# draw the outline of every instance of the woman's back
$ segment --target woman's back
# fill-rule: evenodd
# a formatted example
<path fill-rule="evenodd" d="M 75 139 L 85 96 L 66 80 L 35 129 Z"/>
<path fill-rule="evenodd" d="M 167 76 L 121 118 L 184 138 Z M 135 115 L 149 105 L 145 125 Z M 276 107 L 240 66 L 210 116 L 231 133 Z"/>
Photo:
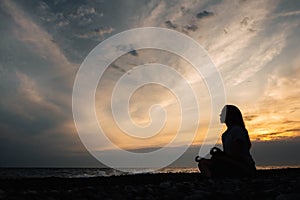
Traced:
<path fill-rule="evenodd" d="M 222 137 L 223 149 L 226 154 L 234 159 L 239 160 L 237 161 L 245 162 L 245 164 L 253 165 L 255 164 L 253 159 L 250 153 L 250 149 L 251 145 L 249 138 L 248 131 L 244 128 L 236 125 L 229 128 L 223 133 Z"/>

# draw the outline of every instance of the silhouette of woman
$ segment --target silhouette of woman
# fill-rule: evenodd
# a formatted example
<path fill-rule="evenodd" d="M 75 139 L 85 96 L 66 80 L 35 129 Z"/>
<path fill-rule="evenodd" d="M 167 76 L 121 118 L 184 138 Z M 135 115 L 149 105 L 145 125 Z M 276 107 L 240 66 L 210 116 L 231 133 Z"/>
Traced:
<path fill-rule="evenodd" d="M 256 170 L 254 161 L 250 153 L 251 144 L 247 129 L 246 130 L 242 115 L 240 111 L 236 106 L 232 105 L 225 105 L 220 115 L 220 123 L 226 123 L 227 129 L 222 135 L 223 151 L 215 147 L 210 152 L 212 156 L 211 159 L 207 159 L 203 158 L 198 161 L 198 167 L 202 174 L 208 177 L 243 176 L 249 176 L 253 174 Z"/>

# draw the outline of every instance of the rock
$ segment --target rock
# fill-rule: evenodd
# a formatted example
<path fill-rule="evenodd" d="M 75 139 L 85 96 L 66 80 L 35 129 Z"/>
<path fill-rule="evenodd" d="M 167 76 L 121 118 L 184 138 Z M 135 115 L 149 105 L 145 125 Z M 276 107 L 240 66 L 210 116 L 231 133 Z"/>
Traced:
<path fill-rule="evenodd" d="M 128 186 L 125 186 L 125 191 L 131 193 L 133 192 L 134 193 L 138 192 L 136 191 L 138 190 L 134 187 L 130 185 L 126 185 Z"/>
<path fill-rule="evenodd" d="M 28 190 L 23 192 L 25 193 L 23 194 L 37 194 L 37 191 L 35 190 Z"/>
<path fill-rule="evenodd" d="M 203 197 L 205 196 L 201 193 L 195 193 L 191 195 L 185 197 L 184 200 L 197 200 L 205 198 Z"/>
<path fill-rule="evenodd" d="M 294 193 L 290 193 L 292 194 L 281 194 L 276 197 L 275 200 L 299 200 L 300 198 L 300 194 Z"/>
<path fill-rule="evenodd" d="M 171 183 L 168 181 L 166 182 L 164 182 L 160 183 L 159 187 L 163 189 L 166 189 L 171 187 Z"/>
<path fill-rule="evenodd" d="M 0 189 L 0 199 L 4 199 L 5 193 L 4 191 Z"/>
<path fill-rule="evenodd" d="M 273 175 L 275 170 L 265 171 L 259 171 L 257 176 L 252 178 L 236 179 L 232 178 L 222 179 L 211 179 L 198 177 L 198 174 L 183 173 L 173 174 L 150 174 L 131 175 L 111 177 L 105 177 L 82 179 L 47 178 L 45 179 L 19 179 L 21 180 L 0 179 L 0 200 L 5 199 L 43 199 L 47 200 L 58 199 L 130 199 L 192 199 L 260 199 L 267 199 L 286 200 L 300 199 L 300 194 L 299 190 L 300 182 L 300 169 L 292 170 L 278 170 L 278 175 Z"/>

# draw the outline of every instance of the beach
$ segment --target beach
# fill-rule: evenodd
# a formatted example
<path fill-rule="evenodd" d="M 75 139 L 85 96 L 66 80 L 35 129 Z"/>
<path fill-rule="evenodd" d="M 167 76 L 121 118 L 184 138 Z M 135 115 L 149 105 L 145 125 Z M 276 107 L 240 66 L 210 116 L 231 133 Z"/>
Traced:
<path fill-rule="evenodd" d="M 258 170 L 255 176 L 246 178 L 225 178 L 213 179 L 204 177 L 199 173 L 168 173 L 146 174 L 127 175 L 104 177 L 80 178 L 61 178 L 57 177 L 37 178 L 2 178 L 0 181 L 0 199 L 97 199 L 275 199 L 279 200 L 284 199 L 300 199 L 300 168 L 289 168 L 284 169 Z"/>

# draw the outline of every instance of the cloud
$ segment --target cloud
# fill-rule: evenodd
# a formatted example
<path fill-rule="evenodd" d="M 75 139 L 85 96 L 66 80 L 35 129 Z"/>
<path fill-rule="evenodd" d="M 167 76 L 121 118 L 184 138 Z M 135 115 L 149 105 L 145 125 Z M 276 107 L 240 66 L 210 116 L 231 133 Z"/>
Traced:
<path fill-rule="evenodd" d="M 74 64 L 69 61 L 56 43 L 54 43 L 51 35 L 42 28 L 35 23 L 21 10 L 11 1 L 3 1 L 3 5 L 4 5 L 7 11 L 11 16 L 16 24 L 18 25 L 14 32 L 19 40 L 23 41 L 23 42 L 28 44 L 28 48 L 29 48 L 37 54 L 43 58 L 48 60 L 52 62 L 59 72 L 58 76 L 66 76 L 73 73 L 75 69 Z"/>
<path fill-rule="evenodd" d="M 299 15 L 297 11 L 276 14 L 275 10 L 280 6 L 279 1 L 249 1 L 241 3 L 234 1 L 228 1 L 204 6 L 200 4 L 190 4 L 186 1 L 173 6 L 169 6 L 164 2 L 156 5 L 152 11 L 152 15 L 142 21 L 148 25 L 163 26 L 181 31 L 191 36 L 207 49 L 209 54 L 220 71 L 223 77 L 230 101 L 240 104 L 248 103 L 260 106 L 258 111 L 253 108 L 245 109 L 247 113 L 245 118 L 249 124 L 249 127 L 253 138 L 260 139 L 276 139 L 290 137 L 296 137 L 299 133 L 295 131 L 299 128 L 296 124 L 287 124 L 283 125 L 279 121 L 286 121 L 286 116 L 300 116 L 296 108 L 299 108 L 297 91 L 299 93 L 296 79 L 291 77 L 283 78 L 278 78 L 278 74 L 265 74 L 267 68 L 274 68 L 291 69 L 284 63 L 280 63 L 281 66 L 272 66 L 281 55 L 288 54 L 287 47 L 290 37 L 296 29 L 298 23 L 291 21 L 279 21 L 278 17 Z M 268 137 L 267 133 L 281 133 L 276 136 Z M 291 102 L 287 109 L 282 107 L 286 102 Z M 282 99 L 269 98 L 273 95 L 277 97 L 282 97 Z M 198 20 L 209 16 L 209 22 L 206 20 Z M 169 19 L 163 22 L 159 19 Z M 279 128 L 278 123 L 284 127 Z"/>
<path fill-rule="evenodd" d="M 151 13 L 142 20 L 143 26 L 163 26 L 180 31 L 189 35 L 200 43 L 208 52 L 217 66 L 225 75 L 224 79 L 228 85 L 237 85 L 245 81 L 250 77 L 254 75 L 269 63 L 279 54 L 285 45 L 285 38 L 288 34 L 290 29 L 283 24 L 279 24 L 278 31 L 273 33 L 270 37 L 266 37 L 264 31 L 269 27 L 268 15 L 276 8 L 277 2 L 272 2 L 267 1 L 259 2 L 248 1 L 241 4 L 235 1 L 229 1 L 212 4 L 194 4 L 187 1 L 183 1 L 176 4 L 169 5 L 165 2 L 157 2 L 156 6 L 152 7 Z M 199 20 L 199 19 L 211 18 L 208 20 Z M 238 7 L 239 12 L 235 12 Z"/>
<path fill-rule="evenodd" d="M 300 10 L 296 10 L 296 11 L 285 12 L 277 14 L 276 17 L 285 17 L 289 16 L 300 15 Z"/>
<path fill-rule="evenodd" d="M 2 16 L 8 18 L 0 25 L 4 33 L 3 41 L 8 41 L 9 45 L 3 42 L 0 69 L 2 97 L 0 101 L 0 124 L 2 143 L 13 144 L 4 146 L 9 153 L 16 145 L 19 152 L 29 151 L 24 156 L 29 159 L 31 153 L 37 157 L 42 156 L 33 153 L 35 148 L 48 155 L 53 151 L 57 154 L 66 150 L 68 155 L 84 151 L 77 136 L 72 120 L 71 105 L 72 84 L 79 64 L 91 49 L 107 36 L 114 32 L 118 32 L 129 28 L 148 26 L 168 27 L 189 35 L 207 50 L 223 77 L 229 100 L 240 106 L 245 113 L 245 119 L 251 138 L 257 141 L 295 139 L 299 134 L 299 100 L 298 70 L 299 60 L 290 66 L 292 55 L 297 56 L 295 52 L 299 52 L 296 42 L 298 37 L 299 13 L 295 8 L 280 12 L 279 1 L 215 1 L 200 1 L 196 3 L 190 0 L 174 1 L 125 2 L 118 7 L 113 7 L 117 4 L 107 1 L 100 4 L 90 1 L 83 5 L 79 3 L 71 4 L 64 2 L 49 3 L 42 1 L 31 7 L 21 2 L 1 1 Z M 203 127 L 210 118 L 209 105 L 209 95 L 201 77 L 197 76 L 187 63 L 161 51 L 155 53 L 132 49 L 129 53 L 125 55 L 108 68 L 104 78 L 98 88 L 101 93 L 96 95 L 97 116 L 116 144 L 130 149 L 162 146 L 174 136 L 175 125 L 179 124 L 174 117 L 177 103 L 166 91 L 153 88 L 142 89 L 135 94 L 130 109 L 132 118 L 137 124 L 144 125 L 149 123 L 149 107 L 154 103 L 159 103 L 168 111 L 168 125 L 158 136 L 147 141 L 129 138 L 114 124 L 110 111 L 110 93 L 116 81 L 123 75 L 134 67 L 145 63 L 161 63 L 171 66 L 186 77 L 196 92 L 202 107 L 199 130 L 195 143 L 201 143 L 207 127 Z M 172 81 L 172 88 L 182 88 L 182 81 L 174 80 L 167 74 L 158 74 L 163 78 Z M 184 134 L 191 134 L 188 128 L 184 128 Z M 138 78 L 148 78 L 146 72 Z M 21 159 L 14 153 L 14 159 Z M 13 52 L 15 56 L 10 56 L 8 52 Z M 111 7 L 118 8 L 111 12 Z M 181 142 L 186 142 L 183 135 Z M 191 97 L 186 93 L 186 98 Z"/>
<path fill-rule="evenodd" d="M 154 1 L 147 5 L 150 9 L 150 12 L 148 14 L 143 20 L 139 19 L 137 23 L 137 27 L 149 26 L 157 24 L 159 24 L 163 21 L 165 21 L 161 16 L 164 11 L 165 13 L 166 7 L 165 1 Z"/>
<path fill-rule="evenodd" d="M 100 14 L 96 12 L 95 8 L 92 7 L 87 5 L 81 5 L 83 6 L 79 6 L 76 11 L 69 14 L 68 17 L 69 18 L 73 21 L 75 21 L 81 26 L 85 26 L 92 23 L 94 18 L 98 17 L 102 17 L 103 15 L 103 13 L 100 13 Z"/>
<path fill-rule="evenodd" d="M 137 50 L 134 49 L 128 53 L 134 56 L 138 56 L 138 54 Z"/>
<path fill-rule="evenodd" d="M 188 24 L 190 25 L 185 25 L 184 28 L 184 30 L 191 31 L 195 32 L 198 28 L 198 26 L 194 24 Z"/>
<path fill-rule="evenodd" d="M 244 118 L 244 120 L 249 121 L 251 121 L 258 117 L 258 115 L 250 115 L 252 114 L 243 116 Z"/>
<path fill-rule="evenodd" d="M 95 15 L 97 14 L 97 13 L 93 7 L 86 5 L 81 5 L 83 6 L 79 6 L 76 11 L 73 12 L 68 15 L 72 20 L 75 20 L 81 22 L 83 20 L 89 19 Z"/>
<path fill-rule="evenodd" d="M 27 123 L 28 126 L 31 126 L 35 128 L 29 129 L 23 126 L 16 127 L 13 129 L 9 128 L 5 130 L 0 122 L 0 128 L 1 132 L 0 141 L 1 150 L 0 155 L 2 159 L 0 166 L 3 167 L 103 167 L 100 163 L 93 158 L 85 149 L 75 131 L 73 123 L 68 124 L 68 122 L 64 123 L 60 123 L 60 126 L 49 126 L 48 129 L 36 129 L 37 124 L 36 120 L 35 123 Z M 18 121 L 13 124 L 19 126 Z M 15 117 L 15 121 L 20 120 Z"/>
<path fill-rule="evenodd" d="M 126 73 L 127 71 L 121 67 L 115 64 L 111 64 L 110 66 L 115 69 L 123 73 Z"/>
<path fill-rule="evenodd" d="M 166 23 L 165 24 L 167 28 L 176 29 L 177 27 L 177 25 L 173 23 L 169 20 L 168 20 L 164 22 Z"/>
<path fill-rule="evenodd" d="M 241 28 L 244 29 L 248 30 L 250 32 L 255 32 L 256 30 L 256 25 L 257 21 L 256 21 L 252 19 L 252 21 L 249 17 L 245 17 L 240 23 L 241 24 Z"/>
<path fill-rule="evenodd" d="M 286 37 L 286 33 L 282 33 L 282 36 L 281 34 L 277 34 L 268 38 L 261 39 L 262 43 L 257 47 L 255 51 L 253 50 L 250 55 L 248 53 L 248 59 L 244 62 L 238 63 L 239 66 L 234 66 L 235 70 L 235 71 L 231 73 L 230 77 L 230 81 L 228 77 L 227 79 L 228 83 L 231 84 L 235 85 L 239 84 L 254 75 L 260 70 L 268 65 L 275 57 L 279 55 L 286 44 L 285 41 Z"/>
<path fill-rule="evenodd" d="M 91 15 L 95 14 L 95 9 L 92 7 L 80 6 L 77 10 L 77 17 L 82 17 L 87 15 Z"/>
<path fill-rule="evenodd" d="M 62 115 L 62 113 L 59 107 L 53 103 L 52 103 L 46 99 L 45 98 L 39 91 L 40 90 L 34 80 L 29 77 L 25 74 L 21 72 L 17 71 L 16 74 L 20 82 L 17 96 L 18 96 L 22 97 L 23 101 L 28 101 L 29 105 L 34 105 L 37 110 L 43 110 L 46 112 L 57 115 Z M 32 107 L 22 107 L 20 104 L 19 106 L 15 105 L 18 107 L 24 110 L 23 114 L 30 118 L 35 118 L 37 113 L 31 112 L 33 111 Z"/>
<path fill-rule="evenodd" d="M 89 32 L 86 32 L 82 34 L 78 34 L 77 37 L 80 38 L 85 39 L 89 39 L 98 41 L 102 41 L 104 39 L 104 35 L 112 33 L 114 30 L 113 28 L 109 27 L 98 27 L 100 28 L 95 28 L 95 29 Z"/>
<path fill-rule="evenodd" d="M 296 59 L 285 66 L 285 74 L 281 74 L 280 68 L 269 74 L 267 84 L 264 89 L 262 97 L 256 103 L 255 108 L 250 108 L 246 113 L 252 113 L 252 117 L 248 120 L 247 116 L 245 119 L 252 133 L 253 137 L 258 140 L 276 140 L 288 138 L 295 138 L 300 136 L 299 125 L 300 124 L 297 120 L 300 114 L 299 110 L 300 106 L 299 97 L 300 99 L 300 87 L 298 77 L 300 76 L 299 59 L 295 58 Z M 287 72 L 289 76 L 286 75 Z M 248 116 L 249 114 L 244 115 Z"/>
<path fill-rule="evenodd" d="M 239 12 L 235 13 L 232 6 L 236 4 L 233 1 L 232 3 L 217 5 L 213 7 L 216 14 L 209 24 L 219 22 L 217 27 L 213 27 L 215 31 L 202 34 L 203 41 L 213 60 L 224 75 L 225 83 L 229 85 L 237 85 L 246 80 L 268 64 L 275 57 L 280 53 L 285 44 L 284 38 L 286 34 L 287 29 L 281 30 L 284 33 L 280 34 L 275 32 L 267 37 L 265 37 L 264 32 L 268 27 L 268 16 L 275 8 L 275 6 L 269 6 L 269 2 L 261 2 L 259 6 L 257 2 L 248 2 L 242 5 L 235 5 L 239 7 Z M 257 7 L 261 8 L 257 9 L 255 13 L 250 11 Z M 214 38 L 214 40 L 206 39 L 208 38 Z"/>
<path fill-rule="evenodd" d="M 198 13 L 197 13 L 196 17 L 199 19 L 207 18 L 210 17 L 214 16 L 214 13 L 209 11 L 203 10 L 205 11 L 202 11 Z"/>
<path fill-rule="evenodd" d="M 147 10 L 150 10 L 149 14 L 145 16 L 142 20 L 139 20 L 136 26 L 164 26 L 171 29 L 175 29 L 184 33 L 188 34 L 190 31 L 195 32 L 198 28 L 197 21 L 201 21 L 197 17 L 197 10 L 201 9 L 201 7 L 204 2 L 197 2 L 197 4 L 190 1 L 178 1 L 177 3 L 173 3 L 161 1 L 153 1 L 146 6 Z M 208 14 L 206 12 L 211 13 L 205 10 L 202 15 Z"/>
<path fill-rule="evenodd" d="M 299 158 L 298 151 L 296 150 L 299 145 L 300 140 L 299 142 L 300 137 L 295 137 L 297 138 L 288 139 L 284 139 L 275 141 L 259 142 L 252 142 L 252 147 L 251 151 L 255 161 L 256 161 L 256 165 L 261 166 L 276 166 L 280 165 L 291 166 L 297 166 L 300 162 Z"/>
<path fill-rule="evenodd" d="M 72 120 L 71 105 L 71 95 L 74 76 L 78 65 L 71 62 L 65 55 L 58 43 L 54 41 L 52 35 L 39 25 L 32 20 L 28 14 L 12 1 L 2 1 L 1 5 L 9 16 L 11 33 L 12 40 L 11 47 L 16 47 L 13 61 L 3 61 L 0 66 L 11 70 L 5 71 L 5 79 L 1 79 L 1 84 L 4 83 L 5 87 L 1 89 L 3 97 L 0 103 L 0 113 L 2 122 L 0 126 L 3 138 L 10 143 L 15 143 L 11 146 L 5 146 L 4 151 L 25 151 L 24 156 L 30 160 L 30 152 L 35 151 L 43 152 L 48 157 L 58 146 L 61 151 L 65 150 L 66 154 L 70 154 L 74 149 L 72 143 L 73 138 L 69 133 L 74 134 L 74 127 L 62 125 Z M 45 140 L 45 136 L 54 133 L 55 137 L 49 137 Z M 48 8 L 44 5 L 44 9 Z M 3 49 L 7 49 L 4 45 Z M 67 145 L 66 141 L 70 141 Z M 86 151 L 82 148 L 81 151 Z"/>

